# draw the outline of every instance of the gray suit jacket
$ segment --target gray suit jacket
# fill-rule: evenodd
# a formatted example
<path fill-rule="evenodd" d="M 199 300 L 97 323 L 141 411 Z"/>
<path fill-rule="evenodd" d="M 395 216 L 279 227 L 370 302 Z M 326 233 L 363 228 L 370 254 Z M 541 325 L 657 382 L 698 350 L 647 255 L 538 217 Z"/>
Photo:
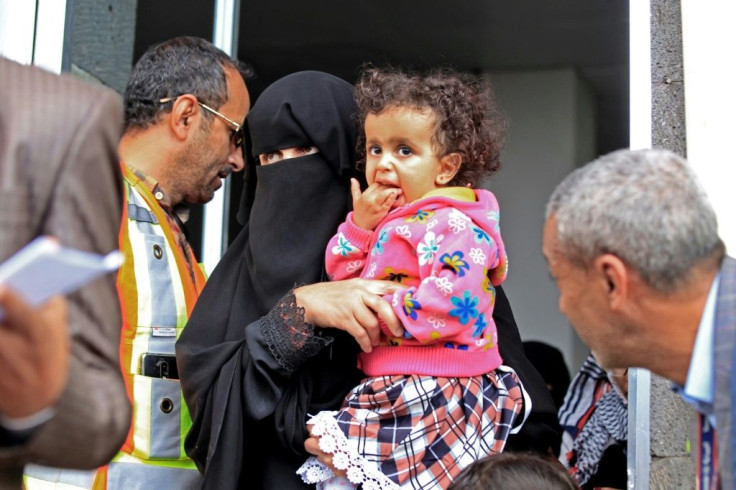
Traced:
<path fill-rule="evenodd" d="M 736 453 L 733 446 L 736 442 L 733 405 L 736 400 L 736 377 L 733 372 L 736 367 L 736 260 L 727 256 L 721 266 L 720 275 L 720 281 L 716 305 L 715 332 L 715 389 L 714 410 L 716 418 L 716 432 L 718 440 L 718 455 L 721 479 L 721 489 L 726 490 L 731 490 L 735 489 L 734 471 L 736 467 L 734 460 Z"/>
<path fill-rule="evenodd" d="M 117 248 L 122 199 L 122 184 L 116 148 L 122 129 L 121 99 L 115 92 L 64 76 L 57 76 L 0 58 L 0 262 L 39 235 L 54 235 L 65 245 L 83 250 L 106 253 Z M 106 463 L 122 445 L 130 423 L 130 408 L 120 370 L 118 352 L 121 318 L 113 273 L 83 288 L 69 297 L 69 321 L 72 355 L 68 384 L 55 408 L 55 417 L 38 429 L 28 441 L 19 445 L 0 440 L 0 488 L 20 488 L 23 464 L 33 462 L 60 467 L 93 468 Z"/>

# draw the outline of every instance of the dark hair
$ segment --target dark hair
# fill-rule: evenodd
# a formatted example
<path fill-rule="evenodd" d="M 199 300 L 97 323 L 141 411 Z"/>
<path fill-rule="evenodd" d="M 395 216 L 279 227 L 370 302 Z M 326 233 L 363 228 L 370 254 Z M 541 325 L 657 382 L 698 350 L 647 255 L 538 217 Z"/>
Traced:
<path fill-rule="evenodd" d="M 227 84 L 224 69 L 228 67 L 237 70 L 244 79 L 249 75 L 249 69 L 204 39 L 193 37 L 177 37 L 149 48 L 136 63 L 129 78 L 124 95 L 125 117 L 125 129 L 144 129 L 155 123 L 160 114 L 171 110 L 172 104 L 158 102 L 164 98 L 174 98 L 183 94 L 194 94 L 200 102 L 217 109 L 227 102 Z M 213 117 L 208 111 L 204 111 L 204 116 L 209 119 Z"/>
<path fill-rule="evenodd" d="M 448 488 L 448 490 L 505 490 L 528 489 L 570 490 L 578 490 L 579 487 L 563 465 L 556 460 L 529 453 L 500 453 L 479 460 L 463 470 Z"/>
<path fill-rule="evenodd" d="M 431 110 L 435 117 L 433 142 L 440 157 L 453 153 L 460 154 L 462 163 L 458 172 L 449 184 L 454 185 L 476 184 L 481 176 L 493 174 L 500 166 L 500 152 L 506 129 L 506 121 L 496 103 L 489 84 L 481 77 L 460 73 L 449 68 L 437 68 L 425 74 L 388 67 L 384 68 L 366 67 L 356 85 L 355 94 L 359 110 L 358 114 L 360 128 L 358 146 L 358 168 L 364 168 L 366 155 L 364 123 L 367 115 L 380 113 L 389 108 L 404 107 L 420 110 Z"/>

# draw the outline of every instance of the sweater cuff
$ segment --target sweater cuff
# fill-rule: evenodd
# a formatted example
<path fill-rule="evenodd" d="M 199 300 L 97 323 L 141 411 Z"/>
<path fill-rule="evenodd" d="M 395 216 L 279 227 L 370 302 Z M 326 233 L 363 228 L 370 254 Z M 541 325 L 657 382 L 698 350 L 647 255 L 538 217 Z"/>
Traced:
<path fill-rule="evenodd" d="M 347 240 L 354 246 L 364 252 L 367 252 L 368 247 L 373 236 L 374 231 L 364 229 L 356 225 L 353 220 L 353 214 L 352 210 L 348 215 L 346 221 L 345 221 L 341 231 Z"/>

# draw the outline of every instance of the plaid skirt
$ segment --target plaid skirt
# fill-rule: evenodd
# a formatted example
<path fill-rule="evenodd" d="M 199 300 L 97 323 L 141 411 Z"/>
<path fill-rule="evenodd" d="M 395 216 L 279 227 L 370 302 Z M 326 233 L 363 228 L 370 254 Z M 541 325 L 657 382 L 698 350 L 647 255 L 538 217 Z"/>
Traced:
<path fill-rule="evenodd" d="M 333 456 L 333 465 L 338 469 L 347 470 L 347 478 L 355 485 L 362 484 L 364 489 L 384 488 L 438 489 L 447 487 L 460 471 L 478 459 L 502 451 L 509 433 L 518 430 L 523 422 L 522 411 L 529 412 L 530 404 L 517 375 L 511 368 L 501 366 L 496 370 L 485 375 L 466 378 L 449 378 L 409 375 L 386 376 L 367 379 L 348 394 L 341 410 L 334 412 L 321 412 L 309 420 L 313 435 L 320 436 L 320 448 Z M 298 471 L 306 483 L 326 482 L 333 474 L 313 457 Z"/>

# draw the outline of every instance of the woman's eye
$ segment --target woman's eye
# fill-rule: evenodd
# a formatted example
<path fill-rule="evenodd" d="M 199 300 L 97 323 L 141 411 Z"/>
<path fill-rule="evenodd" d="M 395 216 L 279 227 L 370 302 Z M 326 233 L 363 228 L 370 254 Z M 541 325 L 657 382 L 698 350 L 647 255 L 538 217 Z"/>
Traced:
<path fill-rule="evenodd" d="M 318 149 L 314 146 L 305 146 L 297 148 L 297 151 L 299 154 L 306 155 L 310 154 L 317 153 Z"/>
<path fill-rule="evenodd" d="M 261 165 L 269 164 L 277 162 L 281 159 L 280 156 L 280 152 L 271 152 L 269 153 L 261 154 L 260 153 L 259 158 Z"/>
<path fill-rule="evenodd" d="M 371 155 L 380 155 L 381 153 L 381 148 L 375 145 L 372 145 L 368 147 L 368 154 Z"/>
<path fill-rule="evenodd" d="M 408 156 L 412 154 L 412 152 L 410 148 L 406 146 L 402 146 L 398 148 L 398 151 L 399 155 L 404 156 Z"/>

